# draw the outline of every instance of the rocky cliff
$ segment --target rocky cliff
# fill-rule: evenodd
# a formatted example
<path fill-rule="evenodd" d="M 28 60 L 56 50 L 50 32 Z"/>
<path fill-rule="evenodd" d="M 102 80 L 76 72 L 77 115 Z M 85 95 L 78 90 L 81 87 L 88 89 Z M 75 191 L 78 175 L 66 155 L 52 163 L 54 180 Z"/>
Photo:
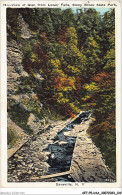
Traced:
<path fill-rule="evenodd" d="M 16 138 L 14 143 L 10 138 L 10 141 L 8 147 L 9 147 L 8 152 L 8 157 L 10 157 L 23 143 L 23 142 L 27 141 L 29 135 L 36 132 L 40 126 L 41 125 L 43 124 L 43 120 L 40 121 L 38 117 L 37 117 L 35 113 L 38 109 L 40 113 L 40 111 L 42 107 L 42 105 L 38 98 L 36 94 L 31 87 L 27 90 L 25 88 L 25 83 L 21 83 L 24 81 L 29 80 L 29 76 L 28 72 L 24 70 L 23 63 L 22 43 L 25 42 L 33 35 L 27 24 L 24 21 L 20 13 L 16 19 L 18 23 L 19 29 L 22 29 L 19 33 L 19 37 L 18 39 L 12 27 L 8 22 L 8 30 L 7 51 L 7 86 L 8 92 L 7 90 L 8 100 L 8 126 L 9 136 L 13 135 L 14 134 Z"/>

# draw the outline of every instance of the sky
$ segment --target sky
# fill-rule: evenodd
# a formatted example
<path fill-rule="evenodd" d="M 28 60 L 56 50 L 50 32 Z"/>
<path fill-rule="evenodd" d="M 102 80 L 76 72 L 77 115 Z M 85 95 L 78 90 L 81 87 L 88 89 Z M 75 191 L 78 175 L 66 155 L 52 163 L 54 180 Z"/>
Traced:
<path fill-rule="evenodd" d="M 94 8 L 99 12 L 101 13 L 99 14 L 104 14 L 105 12 L 110 11 L 110 8 Z"/>
<path fill-rule="evenodd" d="M 92 7 L 92 8 L 96 9 L 97 11 L 100 12 L 101 15 L 103 15 L 105 12 L 109 11 L 111 8 L 104 8 L 103 6 L 102 8 L 96 8 L 96 7 Z M 76 13 L 76 9 L 80 9 L 80 7 L 70 7 L 70 8 L 72 8 L 73 10 Z M 69 8 L 69 7 L 66 7 L 61 9 L 66 9 Z M 84 7 L 83 7 L 84 8 Z M 91 7 L 90 7 L 91 8 Z"/>

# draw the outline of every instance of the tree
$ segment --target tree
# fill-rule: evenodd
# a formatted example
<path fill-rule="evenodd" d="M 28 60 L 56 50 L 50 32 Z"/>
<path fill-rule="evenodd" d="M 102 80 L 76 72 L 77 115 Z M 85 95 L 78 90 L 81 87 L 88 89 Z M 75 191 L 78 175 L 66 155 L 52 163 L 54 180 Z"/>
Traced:
<path fill-rule="evenodd" d="M 85 47 L 81 50 L 84 55 L 85 55 L 87 59 L 84 69 L 85 67 L 85 73 L 86 73 L 85 77 L 86 81 L 89 81 L 91 77 L 92 76 L 101 71 L 102 63 L 101 64 L 100 52 L 101 54 L 100 50 L 100 46 L 97 42 L 93 37 L 88 37 L 87 42 L 84 46 Z"/>
<path fill-rule="evenodd" d="M 77 29 L 78 39 L 78 48 L 81 49 L 83 47 L 86 42 L 87 44 L 87 40 L 89 37 L 93 37 L 95 40 L 95 42 L 98 35 L 99 37 L 99 33 L 101 28 L 101 18 L 98 12 L 94 9 L 92 8 L 88 8 L 90 9 L 86 9 L 77 11 L 77 16 L 76 14 L 77 20 L 75 21 L 77 21 L 76 25 Z"/>
<path fill-rule="evenodd" d="M 116 38 L 115 37 L 114 35 L 115 29 L 115 11 L 116 10 L 112 9 L 111 10 L 105 13 L 102 20 L 100 35 L 101 37 L 101 50 L 103 55 L 102 55 L 103 57 L 106 53 L 108 49 L 111 49 L 109 48 L 113 45 L 110 44 L 110 38 L 113 33 L 112 39 Z"/>

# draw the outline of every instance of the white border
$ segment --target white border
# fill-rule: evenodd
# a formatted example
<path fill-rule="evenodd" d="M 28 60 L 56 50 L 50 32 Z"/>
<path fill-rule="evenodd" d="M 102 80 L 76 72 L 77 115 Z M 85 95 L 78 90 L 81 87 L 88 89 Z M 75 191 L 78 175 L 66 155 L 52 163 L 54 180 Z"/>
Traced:
<path fill-rule="evenodd" d="M 1 120 L 1 172 L 1 177 L 2 181 L 1 183 L 1 187 L 13 188 L 17 187 L 18 188 L 24 187 L 43 188 L 60 188 L 56 186 L 55 182 L 40 182 L 26 183 L 27 182 L 15 183 L 7 182 L 7 129 L 7 78 L 7 72 L 6 51 L 6 6 L 2 5 L 5 4 L 11 5 L 12 8 L 19 7 L 17 8 L 23 7 L 23 4 L 36 4 L 36 8 L 37 7 L 40 8 L 44 7 L 37 6 L 38 4 L 42 3 L 46 4 L 49 9 L 48 3 L 52 4 L 57 3 L 55 4 L 59 4 L 59 6 L 51 6 L 51 8 L 56 8 L 60 7 L 61 3 L 67 3 L 71 5 L 75 2 L 75 4 L 84 3 L 88 3 L 87 1 L 40 1 L 2 1 L 1 4 L 1 57 L 1 113 L 2 111 Z M 89 3 L 96 4 L 98 3 L 102 4 L 106 4 L 106 6 L 104 7 L 115 8 L 116 34 L 115 32 L 116 38 L 116 120 L 117 142 L 117 182 L 115 183 L 84 183 L 84 185 L 81 184 L 83 183 L 77 183 L 80 185 L 76 187 L 74 182 L 67 182 L 72 184 L 72 186 L 69 186 L 61 187 L 62 190 L 69 187 L 72 188 L 72 192 L 73 192 L 73 188 L 104 188 L 120 188 L 120 184 L 121 178 L 120 176 L 121 172 L 120 166 L 121 168 L 120 145 L 121 142 L 120 137 L 120 131 L 121 133 L 120 124 L 120 83 L 121 79 L 120 70 L 121 69 L 120 64 L 120 23 L 121 25 L 120 18 L 120 1 L 102 1 L 98 0 L 100 1 L 89 1 Z M 118 6 L 108 6 L 108 3 L 115 4 Z M 19 4 L 22 6 L 16 6 L 12 6 L 12 4 Z M 34 6 L 28 6 L 31 8 Z M 99 7 L 103 7 L 101 6 L 96 6 Z M 89 8 L 91 7 L 93 6 L 89 6 Z"/>

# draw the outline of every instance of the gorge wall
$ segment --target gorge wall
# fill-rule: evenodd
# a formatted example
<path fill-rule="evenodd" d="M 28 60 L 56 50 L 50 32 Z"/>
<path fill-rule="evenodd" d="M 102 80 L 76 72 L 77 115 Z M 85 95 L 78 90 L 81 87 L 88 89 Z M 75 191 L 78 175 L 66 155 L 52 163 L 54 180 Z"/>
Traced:
<path fill-rule="evenodd" d="M 24 21 L 20 13 L 16 19 L 20 29 L 21 29 L 20 34 L 19 40 L 14 36 L 14 32 L 12 28 L 8 22 L 7 28 L 8 28 L 7 50 L 7 88 L 8 110 L 8 130 L 11 136 L 12 133 L 15 134 L 16 138 L 14 145 L 13 143 L 8 145 L 8 157 L 10 157 L 23 143 L 27 141 L 29 136 L 34 133 L 37 132 L 40 126 L 43 125 L 43 120 L 39 120 L 36 116 L 34 112 L 34 108 L 35 110 L 37 109 L 41 110 L 42 106 L 42 105 L 33 89 L 29 88 L 29 91 L 28 89 L 24 89 L 25 87 L 25 82 L 23 85 L 22 81 L 29 80 L 29 76 L 28 72 L 24 70 L 23 63 L 22 42 L 27 40 L 32 36 L 32 32 Z"/>

